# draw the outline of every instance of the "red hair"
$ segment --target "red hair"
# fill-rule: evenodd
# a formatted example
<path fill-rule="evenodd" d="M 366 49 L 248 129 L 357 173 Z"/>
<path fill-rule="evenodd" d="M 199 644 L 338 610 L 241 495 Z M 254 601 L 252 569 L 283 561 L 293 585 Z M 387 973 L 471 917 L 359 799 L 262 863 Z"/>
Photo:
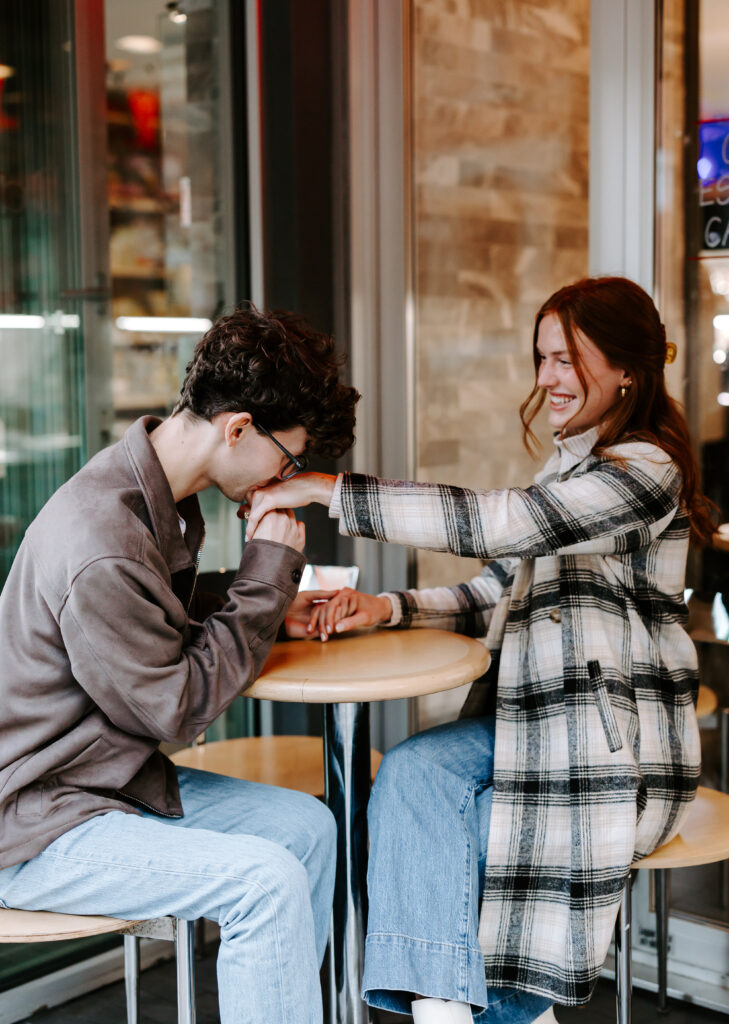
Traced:
<path fill-rule="evenodd" d="M 584 335 L 601 351 L 611 367 L 624 370 L 632 381 L 623 398 L 617 400 L 604 417 L 593 453 L 599 456 L 618 443 L 629 441 L 647 441 L 663 449 L 678 466 L 682 479 L 681 501 L 687 510 L 695 540 L 707 541 L 716 528 L 711 514 L 712 504 L 700 491 L 698 466 L 692 449 L 687 424 L 682 408 L 667 392 L 664 373 L 667 351 L 665 329 L 651 297 L 633 281 L 619 277 L 596 277 L 581 280 L 558 290 L 544 303 L 536 315 L 533 339 L 535 373 L 539 372 L 538 329 L 545 316 L 553 313 L 559 319 L 575 372 L 586 395 L 588 387 L 580 356 L 577 333 Z M 544 403 L 546 392 L 536 384 L 520 409 L 524 444 L 532 454 L 539 445 L 530 425 Z"/>

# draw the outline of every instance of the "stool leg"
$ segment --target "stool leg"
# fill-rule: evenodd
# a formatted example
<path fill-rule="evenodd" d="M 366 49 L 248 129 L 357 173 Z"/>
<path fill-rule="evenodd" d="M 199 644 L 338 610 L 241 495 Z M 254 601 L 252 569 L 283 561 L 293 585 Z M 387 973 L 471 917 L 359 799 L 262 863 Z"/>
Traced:
<path fill-rule="evenodd" d="M 631 996 L 632 988 L 631 965 L 631 886 L 632 876 L 629 875 L 621 897 L 621 901 L 615 929 L 615 961 L 616 983 L 617 1024 L 631 1024 Z"/>
<path fill-rule="evenodd" d="M 198 959 L 202 959 L 206 953 L 205 928 L 205 919 L 201 918 L 194 922 L 194 940 L 195 954 Z"/>
<path fill-rule="evenodd" d="M 668 944 L 668 928 L 670 889 L 670 878 L 668 869 L 655 869 L 654 874 L 658 968 L 658 993 L 657 1008 L 660 1013 L 668 1013 L 667 998 L 667 966 Z"/>
<path fill-rule="evenodd" d="M 138 1024 L 140 1011 L 140 966 L 139 939 L 133 935 L 124 935 L 124 966 L 127 1018 L 127 1024 Z"/>
<path fill-rule="evenodd" d="M 175 919 L 175 936 L 177 979 L 178 1024 L 195 1024 L 196 1016 L 194 965 L 194 931 L 193 922 Z"/>

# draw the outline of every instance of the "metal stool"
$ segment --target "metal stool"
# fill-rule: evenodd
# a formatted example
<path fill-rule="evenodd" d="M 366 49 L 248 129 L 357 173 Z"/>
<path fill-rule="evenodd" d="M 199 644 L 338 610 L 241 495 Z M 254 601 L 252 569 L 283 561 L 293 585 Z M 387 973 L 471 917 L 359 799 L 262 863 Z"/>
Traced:
<path fill-rule="evenodd" d="M 661 1013 L 667 1012 L 667 966 L 668 944 L 668 924 L 670 893 L 670 879 L 667 869 L 656 869 L 654 877 L 655 907 L 657 943 L 658 977 L 657 1010 Z M 718 699 L 716 693 L 709 686 L 699 685 L 696 710 L 697 717 L 702 718 L 711 714 L 718 708 Z"/>
<path fill-rule="evenodd" d="M 81 938 L 110 933 L 122 933 L 124 938 L 124 967 L 127 1013 L 127 1024 L 137 1024 L 140 1018 L 139 989 L 139 938 L 144 937 L 174 941 L 176 950 L 178 1024 L 195 1024 L 196 1017 L 195 1000 L 195 982 L 193 968 L 193 922 L 170 917 L 141 921 L 130 921 L 101 916 L 84 916 L 38 911 L 29 911 L 0 908 L 0 943 L 26 943 L 49 942 Z"/>
<path fill-rule="evenodd" d="M 663 986 L 664 1002 L 666 987 L 667 920 L 666 873 L 672 868 L 694 866 L 718 862 L 729 858 L 729 795 L 700 786 L 682 827 L 677 836 L 634 865 L 632 869 L 647 869 L 656 871 L 656 903 L 663 901 L 664 911 L 658 932 L 659 988 Z M 615 958 L 617 1013 L 618 1024 L 631 1024 L 631 933 L 630 928 L 632 871 L 623 892 L 615 929 Z"/>

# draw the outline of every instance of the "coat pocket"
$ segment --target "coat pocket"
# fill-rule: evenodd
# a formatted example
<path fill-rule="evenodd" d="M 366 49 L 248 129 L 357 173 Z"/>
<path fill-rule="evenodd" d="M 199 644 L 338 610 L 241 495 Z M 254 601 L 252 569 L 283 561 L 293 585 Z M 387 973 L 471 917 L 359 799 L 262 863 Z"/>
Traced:
<path fill-rule="evenodd" d="M 591 687 L 594 695 L 608 745 L 611 752 L 615 752 L 621 749 L 623 745 L 615 714 L 613 710 L 607 685 L 601 671 L 599 662 L 594 660 L 587 663 Z"/>

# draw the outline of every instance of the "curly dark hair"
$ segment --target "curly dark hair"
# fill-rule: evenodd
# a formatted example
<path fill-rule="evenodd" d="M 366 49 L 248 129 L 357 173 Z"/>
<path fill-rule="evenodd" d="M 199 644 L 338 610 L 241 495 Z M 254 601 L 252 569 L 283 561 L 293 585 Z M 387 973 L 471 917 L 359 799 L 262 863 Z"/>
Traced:
<path fill-rule="evenodd" d="M 339 382 L 339 370 L 343 360 L 336 352 L 333 339 L 314 330 L 302 316 L 289 312 L 260 313 L 251 303 L 239 307 L 233 313 L 219 317 L 198 343 L 186 372 L 175 414 L 186 411 L 209 421 L 222 412 L 250 412 L 254 422 L 272 432 L 303 426 L 309 438 L 307 452 L 329 458 L 338 458 L 354 444 L 355 406 L 360 396 L 356 389 Z"/>

